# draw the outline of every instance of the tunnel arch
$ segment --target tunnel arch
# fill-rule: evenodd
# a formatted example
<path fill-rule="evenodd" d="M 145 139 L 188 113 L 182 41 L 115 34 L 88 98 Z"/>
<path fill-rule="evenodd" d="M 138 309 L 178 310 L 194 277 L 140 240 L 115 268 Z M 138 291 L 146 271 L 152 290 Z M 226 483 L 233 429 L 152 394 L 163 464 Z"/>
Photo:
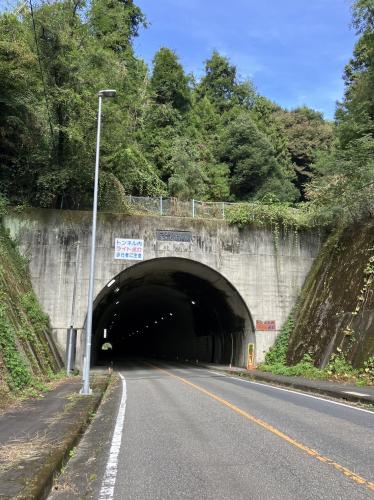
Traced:
<path fill-rule="evenodd" d="M 97 296 L 94 303 L 92 350 L 92 363 L 105 363 L 109 357 L 117 361 L 127 356 L 146 356 L 203 362 L 227 364 L 231 362 L 237 366 L 245 366 L 247 359 L 247 344 L 255 341 L 253 322 L 250 312 L 244 300 L 236 289 L 223 275 L 206 265 L 190 259 L 174 257 L 162 257 L 139 262 L 127 268 L 110 280 Z M 101 348 L 105 342 L 111 342 L 113 349 L 103 355 Z"/>

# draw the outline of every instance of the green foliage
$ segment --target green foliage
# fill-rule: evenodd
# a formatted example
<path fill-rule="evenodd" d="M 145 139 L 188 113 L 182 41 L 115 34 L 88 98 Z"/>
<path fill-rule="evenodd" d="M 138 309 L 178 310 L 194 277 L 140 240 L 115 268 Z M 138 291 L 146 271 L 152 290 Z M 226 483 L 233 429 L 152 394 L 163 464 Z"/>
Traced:
<path fill-rule="evenodd" d="M 257 202 L 237 204 L 226 209 L 226 218 L 230 224 L 235 224 L 242 228 L 249 224 L 254 224 L 261 227 L 283 228 L 287 230 L 302 230 L 317 227 L 318 223 L 315 218 L 313 212 L 309 211 L 308 207 L 292 208 L 288 204 L 280 203 L 266 203 L 264 200 L 262 203 Z"/>
<path fill-rule="evenodd" d="M 317 159 L 314 168 L 316 175 L 312 182 L 307 186 L 307 192 L 316 210 L 320 212 L 322 217 L 331 221 L 339 221 L 347 224 L 372 215 L 374 210 L 374 162 L 373 158 L 374 146 L 374 138 L 366 135 L 350 142 L 345 149 L 338 149 L 327 155 L 320 155 Z"/>
<path fill-rule="evenodd" d="M 124 187 L 115 175 L 110 172 L 100 172 L 99 185 L 98 205 L 100 210 L 127 213 L 131 213 L 131 209 L 129 205 L 126 201 L 126 195 Z"/>
<path fill-rule="evenodd" d="M 0 254 L 1 258 L 0 275 L 0 378 L 4 381 L 9 390 L 18 394 L 32 388 L 39 391 L 45 389 L 45 382 L 51 378 L 57 369 L 57 363 L 47 341 L 47 336 L 49 332 L 49 325 L 48 318 L 42 311 L 31 288 L 31 284 L 26 271 L 25 262 L 18 253 L 13 243 L 0 226 Z M 0 390 L 5 390 L 3 385 Z"/>
<path fill-rule="evenodd" d="M 39 304 L 33 291 L 30 290 L 24 294 L 21 298 L 21 302 L 35 331 L 39 334 L 45 333 L 49 327 L 49 319 L 47 315 L 42 311 Z"/>
<path fill-rule="evenodd" d="M 346 359 L 344 355 L 340 352 L 332 354 L 332 355 L 328 364 L 325 369 L 325 372 L 331 377 L 347 378 L 351 378 L 356 375 L 357 375 L 358 371 L 354 369 L 350 363 Z"/>
<path fill-rule="evenodd" d="M 266 137 L 258 129 L 251 117 L 249 113 L 242 113 L 234 120 L 229 124 L 223 135 L 222 142 L 222 146 L 221 161 L 227 162 L 230 167 L 232 190 L 239 199 L 247 198 L 255 192 L 258 187 L 270 176 L 275 172 L 277 167 L 275 155 L 275 151 Z"/>
<path fill-rule="evenodd" d="M 100 40 L 104 47 L 112 50 L 120 55 L 131 49 L 131 42 L 134 37 L 138 36 L 139 28 L 146 25 L 146 19 L 140 8 L 135 5 L 132 0 L 128 1 L 124 0 L 92 0 L 89 14 L 90 18 L 90 24 L 95 35 Z"/>
<path fill-rule="evenodd" d="M 252 84 L 248 81 L 240 83 L 237 79 L 237 70 L 235 66 L 231 64 L 227 58 L 214 51 L 210 59 L 206 61 L 205 68 L 205 74 L 197 88 L 197 95 L 200 97 L 207 97 L 215 106 L 220 113 L 229 109 L 236 104 L 244 107 L 242 108 L 249 108 L 253 103 L 255 95 Z"/>
<path fill-rule="evenodd" d="M 174 108 L 181 112 L 187 111 L 190 105 L 191 95 L 187 77 L 185 76 L 183 68 L 178 61 L 177 55 L 171 50 L 167 48 L 161 48 L 156 54 L 153 61 L 153 71 L 150 83 L 150 87 L 153 93 L 155 102 L 159 104 L 169 104 Z"/>
<path fill-rule="evenodd" d="M 370 357 L 364 364 L 363 368 L 359 369 L 355 369 L 347 360 L 340 350 L 332 355 L 328 364 L 325 369 L 321 369 L 315 366 L 313 357 L 309 354 L 305 354 L 300 362 L 293 365 L 286 365 L 286 357 L 289 337 L 295 326 L 292 314 L 284 325 L 274 345 L 266 355 L 264 364 L 259 365 L 258 369 L 266 372 L 270 372 L 277 375 L 288 376 L 299 376 L 312 379 L 322 379 L 354 381 L 359 385 L 374 384 L 374 357 Z"/>
<path fill-rule="evenodd" d="M 291 313 L 287 320 L 282 327 L 273 347 L 268 352 L 265 357 L 265 362 L 259 366 L 260 370 L 273 373 L 278 375 L 291 376 L 302 376 L 308 378 L 324 378 L 324 374 L 319 369 L 315 367 L 312 357 L 308 354 L 305 354 L 302 360 L 298 363 L 292 366 L 286 366 L 286 358 L 289 338 L 295 327 L 294 315 Z"/>
<path fill-rule="evenodd" d="M 288 340 L 290 335 L 293 330 L 295 325 L 292 313 L 282 327 L 273 347 L 269 350 L 265 357 L 265 364 L 270 365 L 280 364 L 284 365 L 286 362 L 286 356 L 288 345 Z"/>
<path fill-rule="evenodd" d="M 362 376 L 364 377 L 368 377 L 371 383 L 374 384 L 374 356 L 370 356 L 364 363 L 364 364 Z"/>
<path fill-rule="evenodd" d="M 337 352 L 332 354 L 329 362 L 325 369 L 321 369 L 315 366 L 315 361 L 310 353 L 306 353 L 299 362 L 292 365 L 287 364 L 287 355 L 290 337 L 294 333 L 295 329 L 294 311 L 288 318 L 284 324 L 273 346 L 268 352 L 265 357 L 265 362 L 258 367 L 260 370 L 284 376 L 300 376 L 313 379 L 327 379 L 348 380 L 355 381 L 362 385 L 369 384 L 374 382 L 374 357 L 369 358 L 361 369 L 355 369 L 343 353 L 341 348 L 337 347 Z M 296 309 L 299 309 L 299 304 Z"/>
<path fill-rule="evenodd" d="M 290 376 L 299 376 L 307 378 L 316 379 L 326 378 L 324 373 L 320 370 L 314 366 L 313 361 L 310 355 L 305 355 L 301 361 L 295 365 L 291 366 L 287 366 L 283 363 L 265 364 L 258 367 L 263 371 L 270 372 L 277 375 Z"/>
<path fill-rule="evenodd" d="M 353 25 L 356 29 L 359 37 L 354 49 L 353 57 L 345 68 L 344 78 L 346 87 L 343 101 L 338 105 L 336 113 L 336 126 L 334 132 L 334 147 L 322 151 L 314 157 L 314 178 L 306 189 L 306 194 L 318 208 L 322 216 L 336 222 L 350 223 L 371 216 L 374 212 L 374 167 L 373 163 L 374 139 L 374 99 L 373 95 L 374 81 L 374 36 L 373 7 L 372 2 L 365 0 L 358 0 L 353 3 Z"/>
<path fill-rule="evenodd" d="M 170 175 L 167 164 L 171 156 L 171 150 L 175 141 L 182 135 L 182 118 L 181 113 L 170 104 L 157 104 L 152 103 L 147 109 L 144 116 L 144 130 L 141 138 L 142 144 L 142 149 L 144 150 L 146 158 L 155 166 L 162 181 L 167 182 Z"/>
<path fill-rule="evenodd" d="M 226 200 L 230 197 L 229 176 L 229 168 L 227 164 L 223 163 L 217 163 L 213 161 L 213 157 L 211 161 L 204 162 L 203 167 L 205 175 L 206 180 L 205 195 L 205 199 L 210 200 L 217 201 L 221 201 Z"/>
<path fill-rule="evenodd" d="M 283 203 L 290 203 L 295 202 L 299 199 L 300 193 L 295 185 L 291 181 L 291 180 L 282 176 L 278 174 L 279 175 L 274 175 L 266 179 L 259 189 L 257 191 L 255 195 L 255 199 L 265 202 L 270 199 L 274 202 Z"/>
<path fill-rule="evenodd" d="M 112 172 L 112 176 L 115 175 L 126 193 L 142 196 L 157 196 L 164 193 L 164 186 L 152 164 L 146 158 L 139 149 L 135 146 L 118 149 L 112 156 L 108 158 L 108 164 Z"/>
<path fill-rule="evenodd" d="M 13 326 L 10 322 L 4 305 L 0 304 L 0 340 L 1 356 L 7 371 L 6 377 L 9 387 L 13 390 L 20 390 L 30 384 L 31 380 L 31 375 L 24 359 L 21 355 L 16 340 L 16 334 Z"/>
<path fill-rule="evenodd" d="M 336 175 L 326 171 L 328 165 L 342 169 L 341 157 L 333 148 L 332 125 L 324 120 L 320 113 L 305 107 L 286 111 L 256 92 L 251 82 L 239 78 L 236 66 L 215 50 L 206 62 L 204 73 L 197 84 L 193 75 L 186 75 L 176 53 L 167 47 L 160 48 L 154 56 L 152 71 L 134 54 L 133 40 L 147 24 L 145 15 L 132 0 L 94 0 L 88 3 L 59 0 L 52 2 L 41 0 L 34 8 L 35 32 L 31 17 L 25 8 L 20 15 L 0 14 L 0 115 L 0 177 L 1 191 L 13 205 L 25 204 L 63 208 L 84 208 L 91 206 L 96 134 L 97 92 L 99 88 L 116 88 L 118 96 L 115 100 L 104 100 L 101 151 L 101 208 L 125 211 L 124 194 L 155 196 L 161 194 L 199 197 L 205 200 L 250 200 L 295 203 L 310 195 L 314 212 L 331 221 L 338 216 L 337 190 L 329 189 L 329 196 L 335 200 L 333 204 L 324 204 L 321 185 L 335 186 Z M 370 4 L 359 0 L 354 7 L 354 22 L 362 37 L 354 60 L 346 71 L 347 93 L 338 115 L 337 143 L 346 148 L 352 138 L 361 139 L 372 132 L 371 52 L 372 46 Z M 352 149 L 345 154 L 345 165 L 352 160 L 351 172 L 356 166 Z M 359 185 L 356 181 L 345 197 L 354 200 Z M 371 155 L 368 145 L 360 144 L 361 158 Z M 181 148 L 184 142 L 192 155 L 189 162 Z M 343 189 L 348 189 L 352 176 L 346 174 Z M 371 175 L 365 175 L 365 181 L 370 183 Z"/>
<path fill-rule="evenodd" d="M 355 381 L 359 385 L 374 384 L 374 369 L 373 358 L 370 358 L 364 365 L 364 369 L 354 369 L 341 353 L 337 354 L 333 354 L 327 367 L 323 370 L 316 367 L 313 359 L 309 354 L 305 354 L 300 362 L 294 365 L 289 366 L 285 364 L 285 361 L 277 361 L 275 356 L 266 357 L 265 363 L 258 367 L 260 370 L 278 375 L 289 376 L 298 376 L 313 379 L 324 379 L 348 381 Z"/>
<path fill-rule="evenodd" d="M 203 198 L 205 193 L 205 188 L 207 180 L 205 173 L 200 163 L 199 153 L 192 143 L 184 139 L 176 141 L 171 152 L 171 157 L 168 163 L 168 169 L 172 174 L 169 179 L 169 191 L 172 196 L 180 197 L 183 201 L 195 198 Z"/>
<path fill-rule="evenodd" d="M 7 213 L 7 207 L 8 203 L 7 199 L 0 193 L 0 217 Z"/>
<path fill-rule="evenodd" d="M 283 129 L 285 136 L 288 150 L 290 154 L 292 163 L 297 167 L 297 172 L 300 174 L 308 175 L 309 168 L 314 162 L 316 155 L 319 151 L 330 151 L 332 146 L 333 134 L 332 124 L 325 121 L 321 113 L 306 107 L 301 107 L 288 112 L 279 109 L 275 113 L 274 117 L 278 126 Z"/>
<path fill-rule="evenodd" d="M 338 107 L 336 116 L 338 125 L 338 138 L 340 142 L 340 147 L 345 148 L 353 140 L 369 134 L 372 136 L 374 131 L 373 122 L 374 99 L 372 90 L 374 81 L 374 69 L 373 65 L 374 45 L 374 36 L 373 7 L 372 2 L 365 0 L 356 0 L 353 4 L 353 26 L 356 28 L 359 38 L 355 46 L 353 56 L 345 69 L 344 77 L 346 85 L 344 100 Z"/>

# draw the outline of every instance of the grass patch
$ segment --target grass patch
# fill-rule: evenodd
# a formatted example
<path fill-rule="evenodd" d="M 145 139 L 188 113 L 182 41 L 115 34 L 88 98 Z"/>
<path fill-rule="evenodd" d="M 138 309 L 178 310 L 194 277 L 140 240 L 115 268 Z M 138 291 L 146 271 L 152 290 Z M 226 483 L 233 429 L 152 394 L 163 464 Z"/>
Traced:
<path fill-rule="evenodd" d="M 4 472 L 12 468 L 21 461 L 34 459 L 38 457 L 47 450 L 51 449 L 54 445 L 47 440 L 44 436 L 39 438 L 39 436 L 31 439 L 16 439 L 8 442 L 0 447 L 0 472 Z"/>
<path fill-rule="evenodd" d="M 341 353 L 337 354 L 333 354 L 328 365 L 323 369 L 316 367 L 313 359 L 310 355 L 306 354 L 300 362 L 292 366 L 288 366 L 284 363 L 280 362 L 269 363 L 266 359 L 265 363 L 258 366 L 258 370 L 284 376 L 298 376 L 310 379 L 321 379 L 342 382 L 349 382 L 361 387 L 368 385 L 374 385 L 374 359 L 371 358 L 365 363 L 363 368 L 357 369 L 353 367 L 344 357 Z"/>
<path fill-rule="evenodd" d="M 225 216 L 226 220 L 231 224 L 236 225 L 240 227 L 244 227 L 251 224 L 261 227 L 271 227 L 275 229 L 284 228 L 282 229 L 304 230 L 320 228 L 321 224 L 316 215 L 310 208 L 303 207 L 302 205 L 298 208 L 291 207 L 288 203 L 277 203 L 265 204 L 262 202 L 249 202 L 247 203 L 241 203 L 230 206 L 226 209 Z"/>

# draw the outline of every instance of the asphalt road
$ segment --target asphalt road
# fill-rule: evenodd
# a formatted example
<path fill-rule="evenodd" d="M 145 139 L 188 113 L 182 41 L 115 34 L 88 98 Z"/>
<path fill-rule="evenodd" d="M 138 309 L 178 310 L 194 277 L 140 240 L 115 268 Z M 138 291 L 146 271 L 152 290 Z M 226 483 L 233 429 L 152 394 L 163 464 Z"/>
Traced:
<path fill-rule="evenodd" d="M 122 421 L 117 421 L 117 432 L 121 432 L 120 441 L 112 445 L 109 475 L 115 484 L 114 489 L 103 490 L 100 498 L 121 500 L 236 499 L 374 499 L 374 414 L 306 395 L 217 374 L 209 370 L 163 363 L 153 366 L 132 363 L 119 370 L 125 380 L 127 399 Z"/>

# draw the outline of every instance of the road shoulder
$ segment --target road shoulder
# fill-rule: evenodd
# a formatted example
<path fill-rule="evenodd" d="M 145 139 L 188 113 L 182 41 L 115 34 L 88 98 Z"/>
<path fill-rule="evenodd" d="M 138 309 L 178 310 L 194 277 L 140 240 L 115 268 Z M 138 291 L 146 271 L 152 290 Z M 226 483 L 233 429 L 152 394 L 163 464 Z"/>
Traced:
<path fill-rule="evenodd" d="M 6 499 L 16 498 L 33 499 L 46 498 L 50 490 L 54 476 L 68 458 L 70 452 L 82 436 L 99 404 L 106 389 L 110 378 L 108 373 L 99 373 L 93 380 L 93 394 L 89 396 L 82 396 L 78 393 L 82 382 L 76 378 L 66 382 L 66 387 L 60 386 L 58 391 L 47 394 L 44 400 L 36 400 L 32 402 L 28 402 L 11 414 L 4 414 L 0 419 L 5 419 L 8 424 L 8 439 L 4 434 L 0 448 L 0 497 Z"/>
<path fill-rule="evenodd" d="M 73 450 L 69 461 L 63 469 L 60 475 L 56 478 L 49 496 L 49 500 L 66 500 L 76 498 L 99 498 L 101 484 L 105 469 L 109 451 L 115 422 L 121 398 L 121 385 L 119 375 L 114 373 L 111 381 L 96 414 L 82 439 L 77 447 Z"/>

